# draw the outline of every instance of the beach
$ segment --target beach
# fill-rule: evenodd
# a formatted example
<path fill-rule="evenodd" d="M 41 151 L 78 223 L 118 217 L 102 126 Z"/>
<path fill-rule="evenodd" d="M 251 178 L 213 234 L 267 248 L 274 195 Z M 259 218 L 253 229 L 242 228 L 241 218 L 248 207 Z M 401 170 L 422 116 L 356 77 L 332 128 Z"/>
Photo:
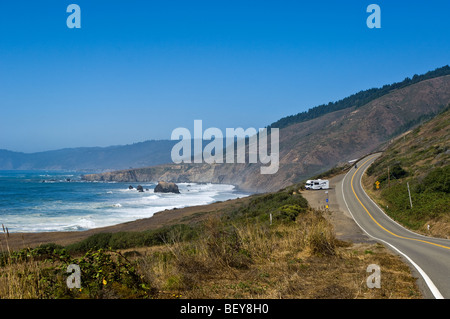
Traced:
<path fill-rule="evenodd" d="M 0 250 L 25 248 L 50 243 L 65 245 L 81 240 L 95 234 L 103 232 L 138 231 L 149 230 L 176 223 L 193 222 L 208 211 L 219 211 L 223 201 L 245 197 L 249 194 L 237 190 L 234 185 L 203 183 L 178 183 L 179 193 L 156 192 L 156 183 L 135 184 L 111 182 L 88 182 L 81 180 L 81 172 L 41 171 L 0 171 L 0 222 L 6 231 L 0 235 Z"/>
<path fill-rule="evenodd" d="M 140 231 L 156 229 L 165 226 L 182 223 L 192 223 L 206 218 L 212 214 L 220 214 L 223 209 L 232 205 L 236 205 L 249 200 L 245 197 L 242 198 L 209 204 L 161 211 L 156 213 L 151 217 L 145 218 L 110 226 L 81 231 L 51 232 L 23 233 L 12 233 L 6 238 L 6 234 L 0 237 L 1 243 L 4 251 L 6 248 L 6 240 L 11 250 L 18 250 L 23 248 L 34 247 L 44 244 L 53 243 L 63 246 L 80 241 L 93 235 L 98 233 Z"/>

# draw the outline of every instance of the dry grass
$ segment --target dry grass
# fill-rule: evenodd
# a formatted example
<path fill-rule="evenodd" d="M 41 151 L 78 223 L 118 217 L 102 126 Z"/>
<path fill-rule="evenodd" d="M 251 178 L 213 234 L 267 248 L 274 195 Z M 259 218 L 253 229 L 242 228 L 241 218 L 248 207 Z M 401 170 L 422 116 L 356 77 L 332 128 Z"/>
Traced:
<path fill-rule="evenodd" d="M 39 263 L 31 259 L 26 261 L 20 262 L 13 261 L 12 252 L 9 246 L 9 233 L 8 228 L 2 224 L 3 235 L 4 235 L 3 241 L 0 240 L 0 256 L 1 258 L 0 263 L 1 267 L 0 278 L 0 298 L 5 299 L 29 299 L 41 297 L 40 292 L 41 290 L 39 278 L 40 272 L 42 267 Z"/>
<path fill-rule="evenodd" d="M 30 262 L 18 263 L 8 263 L 2 270 L 0 280 L 0 297 L 3 299 L 31 299 L 42 298 L 42 288 L 39 280 L 42 266 L 41 264 L 35 261 L 28 261 Z"/>
<path fill-rule="evenodd" d="M 204 235 L 197 242 L 181 243 L 175 238 L 162 247 L 141 250 L 138 259 L 141 271 L 159 292 L 157 298 L 182 298 L 195 299 L 210 298 L 214 299 L 233 298 L 281 298 L 326 299 L 337 298 L 342 299 L 365 298 L 422 298 L 408 267 L 396 256 L 379 244 L 354 245 L 336 240 L 331 227 L 318 211 L 310 211 L 300 217 L 296 223 L 270 226 L 258 224 L 233 225 L 225 230 L 218 219 L 209 219 L 205 226 Z M 381 266 L 381 289 L 369 289 L 365 281 L 369 275 L 366 270 L 371 263 Z"/>
<path fill-rule="evenodd" d="M 237 298 L 292 299 L 296 298 L 309 299 L 339 299 L 422 298 L 408 267 L 396 256 L 379 244 L 362 244 L 356 245 L 335 239 L 332 227 L 323 216 L 321 211 L 309 210 L 300 215 L 295 222 L 272 224 L 260 222 L 223 223 L 218 217 L 211 217 L 204 222 L 201 234 L 198 238 L 190 242 L 182 241 L 182 234 L 175 231 L 166 240 L 165 245 L 124 250 L 120 252 L 136 265 L 137 271 L 153 290 L 151 298 L 216 299 Z M 62 278 L 50 277 L 45 273 L 50 267 L 44 260 L 29 258 L 22 262 L 7 260 L 0 269 L 0 298 L 20 299 L 25 298 L 54 298 L 46 285 L 46 280 L 65 280 Z M 369 289 L 365 281 L 369 275 L 366 271 L 369 264 L 378 264 L 381 268 L 381 289 Z"/>

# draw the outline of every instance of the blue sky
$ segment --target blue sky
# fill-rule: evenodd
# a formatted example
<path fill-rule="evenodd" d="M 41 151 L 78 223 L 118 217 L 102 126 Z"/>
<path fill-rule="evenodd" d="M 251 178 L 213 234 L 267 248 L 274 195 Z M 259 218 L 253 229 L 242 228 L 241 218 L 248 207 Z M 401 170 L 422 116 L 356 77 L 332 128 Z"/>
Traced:
<path fill-rule="evenodd" d="M 420 1 L 352 0 L 346 1 L 248 1 L 244 0 L 176 1 L 131 0 L 127 1 L 63 0 L 18 1 L 0 2 L 0 149 L 31 152 L 70 147 L 128 144 L 151 139 L 169 139 L 173 129 L 183 126 L 193 131 L 193 120 L 202 119 L 204 128 L 263 127 L 285 116 L 295 114 L 320 104 L 338 100 L 358 91 L 391 83 L 450 64 L 450 0 Z M 66 7 L 73 2 L 81 7 L 81 29 L 68 29 Z M 373 2 L 381 7 L 381 29 L 368 29 L 366 7 Z"/>

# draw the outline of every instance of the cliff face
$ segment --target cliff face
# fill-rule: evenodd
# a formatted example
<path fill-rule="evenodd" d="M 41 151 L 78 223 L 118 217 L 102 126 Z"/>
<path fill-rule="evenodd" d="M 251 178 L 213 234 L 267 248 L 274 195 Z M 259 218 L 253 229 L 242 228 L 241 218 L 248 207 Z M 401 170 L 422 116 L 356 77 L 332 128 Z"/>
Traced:
<path fill-rule="evenodd" d="M 85 175 L 83 179 L 87 181 L 106 181 L 129 182 L 149 182 L 168 181 L 176 183 L 192 182 L 201 183 L 215 183 L 232 184 L 249 191 L 258 191 L 258 188 L 252 186 L 253 182 L 246 183 L 247 175 L 251 175 L 249 166 L 245 164 L 169 164 L 157 166 L 137 169 L 123 170 L 119 171 Z"/>
<path fill-rule="evenodd" d="M 256 192 L 265 191 L 274 191 L 324 171 L 340 163 L 354 159 L 376 150 L 398 134 L 402 133 L 425 117 L 431 117 L 450 103 L 450 75 L 424 81 L 394 91 L 359 108 L 353 107 L 327 114 L 315 119 L 305 122 L 294 124 L 280 130 L 279 137 L 279 169 L 276 174 L 264 175 L 260 173 L 260 164 L 171 164 L 99 174 L 87 175 L 83 178 L 87 180 L 133 182 L 155 182 L 161 180 L 176 182 L 204 182 L 234 184 L 244 190 Z"/>

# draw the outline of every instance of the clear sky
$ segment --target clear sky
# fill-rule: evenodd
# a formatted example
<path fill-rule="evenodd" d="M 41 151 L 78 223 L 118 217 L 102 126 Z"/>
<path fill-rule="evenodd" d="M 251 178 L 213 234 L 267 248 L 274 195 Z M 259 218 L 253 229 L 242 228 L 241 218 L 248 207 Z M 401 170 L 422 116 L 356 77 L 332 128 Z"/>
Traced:
<path fill-rule="evenodd" d="M 28 0 L 0 1 L 0 149 L 29 152 L 71 147 L 127 144 L 153 139 L 169 139 L 173 129 L 184 126 L 193 132 L 193 120 L 202 119 L 204 127 L 217 127 L 223 130 L 227 127 L 263 127 L 285 116 L 295 114 L 320 104 L 338 100 L 361 90 L 388 84 L 450 64 L 450 0 L 419 1 L 389 0 L 306 1 L 188 0 L 134 0 L 108 1 L 86 0 Z M 73 2 L 81 7 L 81 29 L 68 29 L 66 7 Z M 381 29 L 368 29 L 366 7 L 373 2 L 381 7 Z"/>

